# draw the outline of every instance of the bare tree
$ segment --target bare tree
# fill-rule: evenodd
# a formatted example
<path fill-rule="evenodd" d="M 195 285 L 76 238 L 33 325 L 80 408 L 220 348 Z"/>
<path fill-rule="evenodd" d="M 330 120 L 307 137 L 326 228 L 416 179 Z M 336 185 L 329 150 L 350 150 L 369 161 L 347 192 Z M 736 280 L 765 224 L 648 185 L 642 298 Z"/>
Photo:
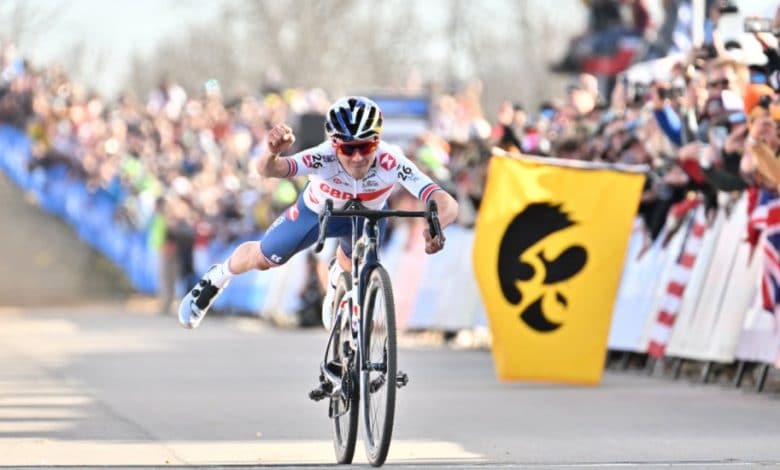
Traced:
<path fill-rule="evenodd" d="M 3 0 L 0 4 L 0 40 L 8 41 L 18 44 L 23 44 L 33 36 L 37 36 L 51 27 L 64 13 L 67 9 L 67 3 L 62 0 L 53 3 L 53 7 L 42 9 L 38 8 L 23 0 Z"/>
<path fill-rule="evenodd" d="M 236 40 L 230 29 L 219 27 L 223 22 L 231 20 L 223 15 L 222 20 L 216 24 L 192 26 L 184 36 L 170 38 L 162 42 L 147 59 L 135 52 L 132 60 L 126 88 L 133 89 L 140 97 L 163 80 L 169 78 L 173 79 L 192 92 L 202 91 L 205 81 L 213 79 L 218 80 L 222 89 L 231 92 L 239 88 L 242 82 L 242 71 L 235 49 Z M 229 10 L 224 15 L 230 15 Z"/>
<path fill-rule="evenodd" d="M 560 22 L 561 18 L 549 15 L 550 7 L 536 0 L 489 0 L 474 3 L 463 0 L 424 4 L 410 0 L 391 0 L 370 3 L 357 0 L 244 0 L 231 4 L 216 23 L 194 27 L 184 36 L 166 41 L 148 59 L 134 58 L 130 81 L 137 87 L 142 83 L 150 86 L 164 76 L 171 76 L 191 89 L 200 87 L 206 78 L 218 78 L 227 92 L 255 90 L 261 85 L 320 87 L 334 94 L 368 90 L 377 87 L 396 87 L 404 81 L 411 70 L 419 70 L 425 81 L 452 84 L 478 77 L 483 79 L 488 115 L 502 99 L 521 100 L 532 106 L 548 96 L 560 95 L 560 80 L 551 79 L 546 67 L 551 58 L 550 45 L 565 43 L 567 38 L 552 22 Z M 447 15 L 445 19 L 425 17 L 430 12 Z M 565 0 L 571 5 L 577 0 Z"/>

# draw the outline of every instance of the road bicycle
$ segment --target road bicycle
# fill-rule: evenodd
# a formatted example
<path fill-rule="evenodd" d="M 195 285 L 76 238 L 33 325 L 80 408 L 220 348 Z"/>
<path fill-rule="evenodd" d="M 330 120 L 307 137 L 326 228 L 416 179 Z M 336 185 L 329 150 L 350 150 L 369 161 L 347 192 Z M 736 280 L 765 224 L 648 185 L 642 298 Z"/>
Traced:
<path fill-rule="evenodd" d="M 328 199 L 319 218 L 319 236 L 314 252 L 320 252 L 325 240 L 328 222 L 333 217 L 349 217 L 352 223 L 352 242 L 351 273 L 342 272 L 337 280 L 332 313 L 331 330 L 323 361 L 320 366 L 319 387 L 308 394 L 313 401 L 329 398 L 329 416 L 332 420 L 334 446 L 338 464 L 348 464 L 352 462 L 356 444 L 359 414 L 362 402 L 364 439 L 366 454 L 371 465 L 377 467 L 385 462 L 391 441 L 394 421 L 396 390 L 408 384 L 408 376 L 397 369 L 397 349 L 394 301 L 390 277 L 378 259 L 378 220 L 390 217 L 422 217 L 426 219 L 431 236 L 443 239 L 436 204 L 430 200 L 427 211 L 389 211 L 368 209 L 357 199 L 349 200 L 341 210 L 333 210 L 333 200 Z"/>

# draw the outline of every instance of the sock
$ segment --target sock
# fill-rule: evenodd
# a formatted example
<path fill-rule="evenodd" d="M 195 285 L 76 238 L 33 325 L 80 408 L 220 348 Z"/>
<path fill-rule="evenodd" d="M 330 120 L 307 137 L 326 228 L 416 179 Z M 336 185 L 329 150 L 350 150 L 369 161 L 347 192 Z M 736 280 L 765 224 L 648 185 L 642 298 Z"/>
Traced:
<path fill-rule="evenodd" d="M 338 260 L 334 258 L 334 259 L 330 266 L 328 279 L 329 283 L 329 287 L 335 292 L 335 289 L 338 278 L 343 271 Z"/>
<path fill-rule="evenodd" d="M 329 269 L 326 293 L 323 301 L 322 318 L 323 325 L 326 329 L 330 329 L 331 325 L 332 311 L 332 304 L 335 296 L 336 284 L 338 277 L 343 271 L 335 257 Z"/>
<path fill-rule="evenodd" d="M 221 264 L 215 265 L 215 267 L 207 272 L 207 277 L 215 287 L 219 288 L 224 288 L 234 275 L 229 268 L 230 257 L 225 262 Z"/>

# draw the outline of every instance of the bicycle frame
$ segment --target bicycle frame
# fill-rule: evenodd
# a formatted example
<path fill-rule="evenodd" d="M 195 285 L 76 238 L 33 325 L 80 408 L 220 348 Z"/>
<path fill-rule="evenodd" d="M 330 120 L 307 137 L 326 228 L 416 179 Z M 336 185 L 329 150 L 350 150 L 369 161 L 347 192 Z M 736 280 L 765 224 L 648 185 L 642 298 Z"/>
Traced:
<path fill-rule="evenodd" d="M 365 299 L 368 276 L 373 268 L 380 265 L 378 254 L 378 220 L 389 217 L 424 217 L 429 223 L 430 231 L 433 236 L 442 236 L 435 202 L 429 202 L 429 211 L 378 211 L 365 209 L 358 200 L 349 200 L 342 210 L 332 211 L 332 200 L 327 200 L 325 210 L 320 216 L 320 235 L 314 252 L 319 252 L 323 246 L 329 217 L 350 217 L 352 224 L 352 239 L 351 274 L 352 284 L 349 290 L 349 315 L 351 339 L 350 344 L 352 354 L 357 353 L 361 360 L 353 378 L 354 383 L 357 384 L 361 373 L 365 371 L 380 370 L 373 366 L 365 353 L 362 307 Z M 344 309 L 337 305 L 334 310 L 335 318 L 325 350 L 325 356 L 320 367 L 321 374 L 331 386 L 330 398 L 340 397 L 348 399 L 343 389 L 342 379 L 327 368 L 327 357 L 338 328 L 341 328 Z M 359 236 L 359 221 L 364 220 L 362 237 Z M 348 411 L 347 407 L 342 414 Z"/>

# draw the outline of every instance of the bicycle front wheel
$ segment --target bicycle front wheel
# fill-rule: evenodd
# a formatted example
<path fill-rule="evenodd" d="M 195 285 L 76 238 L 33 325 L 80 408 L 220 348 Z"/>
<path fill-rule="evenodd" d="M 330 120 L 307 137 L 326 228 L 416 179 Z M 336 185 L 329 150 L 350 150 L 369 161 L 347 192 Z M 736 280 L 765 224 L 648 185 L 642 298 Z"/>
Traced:
<path fill-rule="evenodd" d="M 390 278 L 383 267 L 378 266 L 370 273 L 362 312 L 363 316 L 364 353 L 366 357 L 367 367 L 361 369 L 361 398 L 363 402 L 364 442 L 368 459 L 372 466 L 382 466 L 387 456 L 393 431 L 396 391 L 397 353 L 394 302 Z"/>
<path fill-rule="evenodd" d="M 331 399 L 330 405 L 333 424 L 333 438 L 335 454 L 339 464 L 350 464 L 353 458 L 357 437 L 359 406 L 359 399 L 357 379 L 358 351 L 351 352 L 349 345 L 351 334 L 350 324 L 351 316 L 349 309 L 348 292 L 351 287 L 351 276 L 345 272 L 340 275 L 337 281 L 332 312 L 332 323 L 340 317 L 340 323 L 334 336 L 329 354 L 330 361 L 340 366 L 343 392 L 342 396 Z M 341 311 L 341 316 L 336 315 Z"/>

